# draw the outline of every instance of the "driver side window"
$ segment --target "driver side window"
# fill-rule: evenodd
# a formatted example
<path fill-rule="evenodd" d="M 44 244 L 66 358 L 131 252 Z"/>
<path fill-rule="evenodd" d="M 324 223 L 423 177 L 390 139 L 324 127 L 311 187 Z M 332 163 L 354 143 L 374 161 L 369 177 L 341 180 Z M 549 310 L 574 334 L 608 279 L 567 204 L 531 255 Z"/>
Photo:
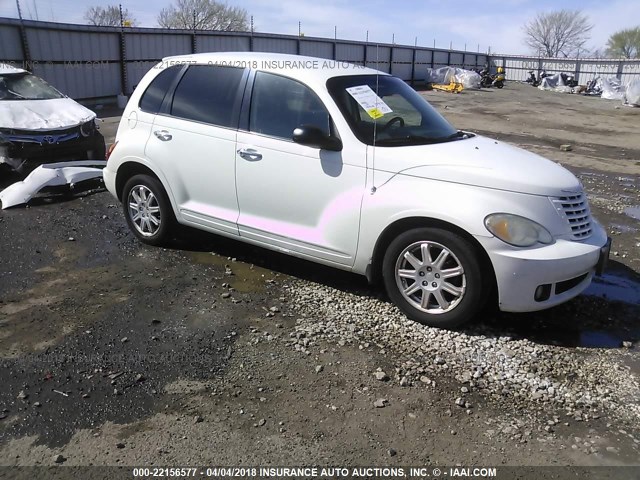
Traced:
<path fill-rule="evenodd" d="M 249 122 L 249 130 L 252 132 L 291 140 L 294 129 L 302 125 L 309 125 L 318 127 L 328 134 L 330 130 L 330 116 L 318 96 L 306 86 L 299 82 L 282 76 L 264 72 L 257 72 L 253 88 Z"/>

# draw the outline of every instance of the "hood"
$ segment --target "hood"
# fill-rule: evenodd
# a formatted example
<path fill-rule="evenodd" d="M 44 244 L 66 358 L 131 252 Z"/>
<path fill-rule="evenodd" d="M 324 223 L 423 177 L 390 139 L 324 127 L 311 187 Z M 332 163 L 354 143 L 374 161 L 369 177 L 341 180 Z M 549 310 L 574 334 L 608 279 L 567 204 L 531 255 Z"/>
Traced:
<path fill-rule="evenodd" d="M 581 184 L 573 174 L 557 163 L 522 149 L 480 135 L 467 139 L 431 145 L 399 147 L 376 147 L 374 168 L 398 175 L 406 175 L 529 194 L 549 196 L 560 196 L 582 190 Z"/>
<path fill-rule="evenodd" d="M 11 128 L 25 130 L 49 130 L 69 128 L 88 121 L 96 117 L 95 113 L 69 98 L 60 98 L 44 100 L 0 100 L 0 128 Z"/>

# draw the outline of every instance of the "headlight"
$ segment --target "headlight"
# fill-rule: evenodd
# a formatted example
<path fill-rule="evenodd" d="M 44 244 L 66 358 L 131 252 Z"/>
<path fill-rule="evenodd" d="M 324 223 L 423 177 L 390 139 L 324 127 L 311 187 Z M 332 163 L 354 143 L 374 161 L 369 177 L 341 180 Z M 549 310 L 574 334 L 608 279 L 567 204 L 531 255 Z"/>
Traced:
<path fill-rule="evenodd" d="M 554 241 L 550 233 L 541 225 L 529 219 L 516 215 L 504 213 L 489 214 L 485 219 L 485 225 L 489 232 L 501 240 L 508 244 L 520 247 L 526 247 L 534 245 L 537 243 L 550 244 Z"/>
<path fill-rule="evenodd" d="M 95 122 L 93 119 L 88 122 L 83 123 L 80 127 L 80 131 L 82 135 L 82 136 L 86 137 L 92 135 L 94 131 L 95 127 Z"/>

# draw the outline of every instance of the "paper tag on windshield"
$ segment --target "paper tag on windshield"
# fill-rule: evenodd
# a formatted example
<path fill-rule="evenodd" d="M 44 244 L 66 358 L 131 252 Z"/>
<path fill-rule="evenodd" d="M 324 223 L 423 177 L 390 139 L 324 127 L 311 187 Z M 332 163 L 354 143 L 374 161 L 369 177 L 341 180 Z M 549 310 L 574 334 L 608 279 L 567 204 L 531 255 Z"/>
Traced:
<path fill-rule="evenodd" d="M 377 119 L 388 113 L 392 113 L 392 109 L 367 85 L 360 85 L 362 86 L 357 86 L 346 88 L 347 91 L 367 113 L 372 119 Z"/>

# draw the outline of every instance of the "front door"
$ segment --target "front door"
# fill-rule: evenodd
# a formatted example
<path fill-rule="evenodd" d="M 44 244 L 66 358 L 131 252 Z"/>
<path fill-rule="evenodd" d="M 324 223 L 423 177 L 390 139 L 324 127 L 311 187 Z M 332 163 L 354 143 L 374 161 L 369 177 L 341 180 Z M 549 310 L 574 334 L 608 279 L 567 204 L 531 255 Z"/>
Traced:
<path fill-rule="evenodd" d="M 297 144 L 292 141 L 293 130 L 300 125 L 315 125 L 330 133 L 333 129 L 330 115 L 317 95 L 306 85 L 286 77 L 257 71 L 252 89 L 248 131 L 238 131 L 236 154 L 236 183 L 239 209 L 238 228 L 241 236 L 277 247 L 285 251 L 324 260 L 326 263 L 351 266 L 355 256 L 358 238 L 361 202 L 366 180 L 366 151 L 362 145 L 345 145 L 341 152 L 328 151 Z"/>

